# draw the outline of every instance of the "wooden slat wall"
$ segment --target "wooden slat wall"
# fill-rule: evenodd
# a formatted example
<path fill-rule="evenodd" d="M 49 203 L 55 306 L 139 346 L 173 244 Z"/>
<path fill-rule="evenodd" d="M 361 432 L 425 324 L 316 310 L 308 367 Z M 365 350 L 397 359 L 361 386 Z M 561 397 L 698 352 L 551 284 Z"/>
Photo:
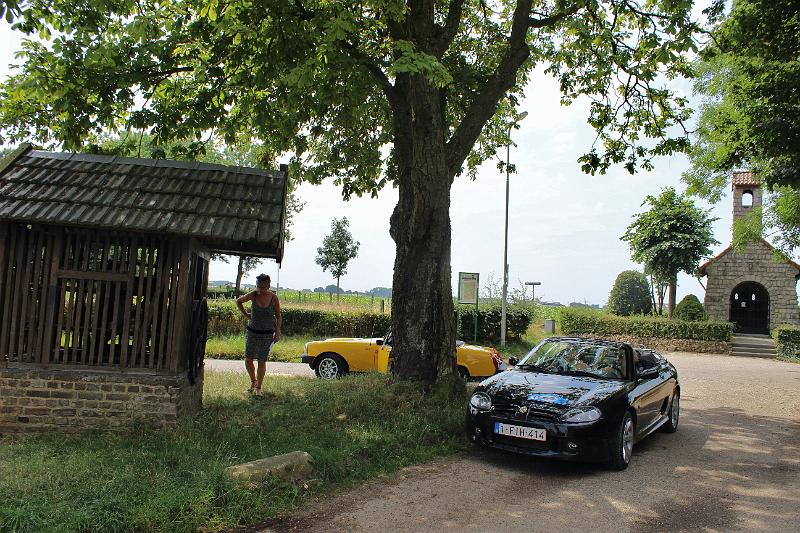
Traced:
<path fill-rule="evenodd" d="M 183 369 L 187 346 L 187 330 L 198 276 L 204 276 L 201 284 L 205 287 L 207 267 L 184 241 L 163 239 L 157 236 L 138 236 L 56 227 L 2 224 L 0 230 L 0 361 L 54 365 L 67 365 L 84 368 L 99 367 L 146 369 L 156 372 L 174 372 Z"/>

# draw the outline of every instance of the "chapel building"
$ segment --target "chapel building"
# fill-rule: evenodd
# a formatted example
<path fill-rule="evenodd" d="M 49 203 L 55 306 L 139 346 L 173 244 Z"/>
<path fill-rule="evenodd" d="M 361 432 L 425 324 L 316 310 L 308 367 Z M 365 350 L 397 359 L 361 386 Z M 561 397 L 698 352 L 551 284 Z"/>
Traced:
<path fill-rule="evenodd" d="M 699 275 L 707 277 L 705 309 L 711 319 L 734 322 L 736 333 L 768 334 L 769 330 L 783 324 L 800 325 L 800 309 L 797 296 L 797 281 L 800 276 L 800 265 L 791 260 L 775 261 L 775 248 L 763 238 L 748 245 L 742 253 L 736 253 L 731 245 L 699 268 Z M 746 218 L 755 209 L 762 205 L 762 193 L 760 179 L 751 172 L 735 172 L 732 179 L 733 199 L 733 222 Z"/>

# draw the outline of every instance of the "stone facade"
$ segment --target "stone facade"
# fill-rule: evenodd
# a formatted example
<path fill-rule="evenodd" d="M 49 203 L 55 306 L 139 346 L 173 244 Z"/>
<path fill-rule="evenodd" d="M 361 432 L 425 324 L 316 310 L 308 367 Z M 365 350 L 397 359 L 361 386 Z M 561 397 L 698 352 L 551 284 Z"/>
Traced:
<path fill-rule="evenodd" d="M 151 427 L 170 427 L 176 425 L 179 419 L 197 412 L 201 406 L 203 382 L 202 373 L 194 384 L 190 384 L 185 373 L 171 376 L 126 372 L 25 368 L 0 368 L 0 432 L 60 430 L 65 431 L 94 428 L 109 429 L 139 425 Z"/>
<path fill-rule="evenodd" d="M 800 309 L 797 299 L 796 288 L 798 269 L 789 261 L 777 262 L 773 256 L 773 249 L 766 241 L 759 241 L 749 245 L 743 253 L 738 254 L 730 248 L 704 266 L 704 271 L 708 278 L 705 299 L 705 307 L 708 314 L 712 319 L 728 321 L 731 315 L 730 304 L 731 293 L 737 285 L 746 282 L 755 282 L 763 286 L 769 294 L 769 329 L 784 324 L 800 325 Z"/>

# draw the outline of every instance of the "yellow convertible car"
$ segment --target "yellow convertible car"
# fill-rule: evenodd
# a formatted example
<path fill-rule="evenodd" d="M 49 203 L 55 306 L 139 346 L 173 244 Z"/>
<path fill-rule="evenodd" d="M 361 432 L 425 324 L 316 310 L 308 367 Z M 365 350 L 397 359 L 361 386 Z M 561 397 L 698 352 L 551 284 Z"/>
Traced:
<path fill-rule="evenodd" d="M 308 364 L 320 378 L 332 380 L 350 372 L 388 371 L 393 336 L 389 332 L 384 338 L 333 338 L 306 343 L 301 361 Z M 457 340 L 456 359 L 459 372 L 465 379 L 484 378 L 505 370 L 506 366 L 495 348 L 469 345 Z"/>

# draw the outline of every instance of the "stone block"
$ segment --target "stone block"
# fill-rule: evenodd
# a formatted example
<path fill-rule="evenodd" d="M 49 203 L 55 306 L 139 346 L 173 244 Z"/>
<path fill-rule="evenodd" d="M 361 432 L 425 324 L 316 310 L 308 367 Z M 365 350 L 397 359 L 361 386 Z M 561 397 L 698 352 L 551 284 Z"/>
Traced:
<path fill-rule="evenodd" d="M 313 474 L 313 465 L 314 461 L 309 453 L 302 451 L 295 451 L 289 453 L 261 459 L 230 467 L 225 470 L 226 475 L 237 483 L 244 485 L 261 482 L 271 477 L 276 477 L 287 481 L 291 481 L 308 478 Z"/>

